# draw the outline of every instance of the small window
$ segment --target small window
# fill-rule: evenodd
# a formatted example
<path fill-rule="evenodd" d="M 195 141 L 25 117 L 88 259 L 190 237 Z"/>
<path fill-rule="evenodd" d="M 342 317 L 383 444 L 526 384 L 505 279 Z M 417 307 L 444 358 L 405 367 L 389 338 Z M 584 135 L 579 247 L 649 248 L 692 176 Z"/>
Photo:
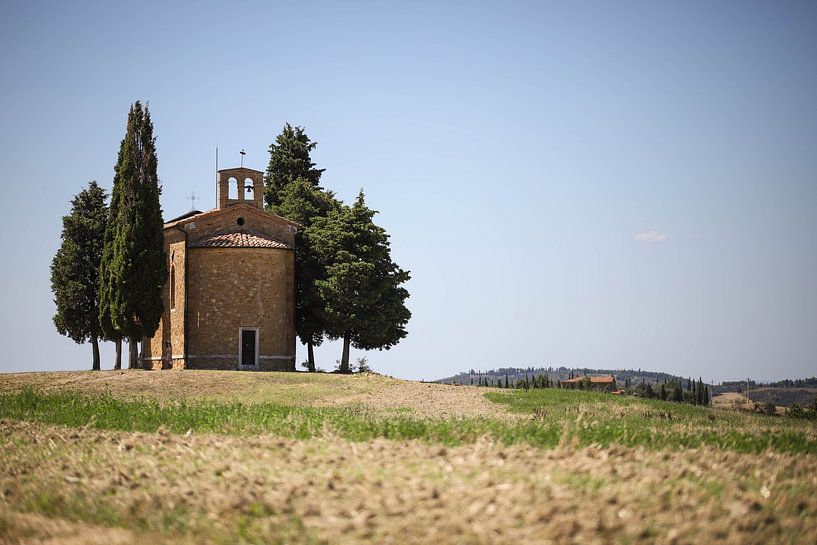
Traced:
<path fill-rule="evenodd" d="M 238 184 L 239 184 L 238 180 L 234 177 L 230 177 L 228 180 L 228 199 L 233 200 L 239 199 L 239 189 Z"/>
<path fill-rule="evenodd" d="M 236 221 L 236 222 L 239 226 L 243 226 L 245 223 L 245 221 L 243 217 L 238 217 Z"/>
<path fill-rule="evenodd" d="M 171 265 L 170 272 L 170 306 L 171 310 L 175 309 L 176 295 L 175 269 L 175 266 Z"/>

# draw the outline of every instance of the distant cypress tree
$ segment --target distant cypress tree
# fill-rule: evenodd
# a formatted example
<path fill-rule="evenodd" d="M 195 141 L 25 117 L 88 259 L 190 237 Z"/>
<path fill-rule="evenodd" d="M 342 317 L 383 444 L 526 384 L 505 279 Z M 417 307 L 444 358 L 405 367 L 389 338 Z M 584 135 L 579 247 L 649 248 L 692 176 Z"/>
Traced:
<path fill-rule="evenodd" d="M 673 391 L 672 400 L 676 402 L 683 402 L 683 393 L 682 389 L 680 385 L 676 383 L 672 383 L 673 389 Z"/>
<path fill-rule="evenodd" d="M 152 337 L 158 327 L 163 311 L 162 288 L 167 276 L 167 259 L 164 249 L 162 212 L 160 207 L 155 140 L 149 110 L 138 101 L 130 107 L 125 137 L 122 141 L 116 166 L 109 214 L 106 226 L 100 272 L 100 323 L 108 338 L 128 338 L 130 346 L 129 368 L 138 366 L 138 341 L 145 337 Z"/>
<path fill-rule="evenodd" d="M 505 388 L 509 388 L 509 381 L 507 373 L 505 376 Z"/>

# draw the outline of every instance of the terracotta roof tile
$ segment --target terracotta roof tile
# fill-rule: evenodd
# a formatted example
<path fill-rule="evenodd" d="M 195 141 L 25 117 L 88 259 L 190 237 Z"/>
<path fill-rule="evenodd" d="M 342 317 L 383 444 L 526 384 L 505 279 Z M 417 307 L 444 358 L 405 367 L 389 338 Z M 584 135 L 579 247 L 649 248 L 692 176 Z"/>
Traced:
<path fill-rule="evenodd" d="M 257 232 L 245 230 L 217 233 L 191 243 L 189 247 L 200 248 L 210 247 L 223 248 L 273 248 L 290 249 L 290 246 L 267 235 Z"/>

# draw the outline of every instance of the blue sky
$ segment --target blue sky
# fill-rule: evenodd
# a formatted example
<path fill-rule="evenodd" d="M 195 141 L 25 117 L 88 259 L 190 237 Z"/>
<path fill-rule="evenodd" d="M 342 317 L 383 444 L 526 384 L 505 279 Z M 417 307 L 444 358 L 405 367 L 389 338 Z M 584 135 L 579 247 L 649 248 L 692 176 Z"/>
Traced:
<path fill-rule="evenodd" d="M 247 166 L 265 169 L 269 146 L 285 122 L 301 125 L 319 145 L 312 158 L 325 169 L 324 184 L 350 202 L 362 187 L 381 224 L 391 233 L 394 260 L 412 272 L 409 336 L 393 350 L 367 354 L 375 370 L 401 377 L 431 379 L 467 369 L 538 365 L 652 369 L 718 380 L 749 376 L 762 379 L 815 375 L 817 362 L 817 4 L 811 2 L 565 2 L 175 3 L 5 2 L 0 10 L 0 151 L 4 212 L 0 215 L 2 371 L 88 368 L 91 349 L 59 336 L 53 326 L 49 268 L 71 197 L 93 178 L 109 188 L 130 102 L 149 101 L 156 131 L 165 218 L 186 212 L 194 190 L 201 209 L 214 207 L 214 148 L 219 146 L 221 167 L 237 165 L 243 147 Z M 318 351 L 318 365 L 331 370 L 341 346 L 330 342 Z M 103 368 L 110 366 L 110 347 L 103 350 Z"/>

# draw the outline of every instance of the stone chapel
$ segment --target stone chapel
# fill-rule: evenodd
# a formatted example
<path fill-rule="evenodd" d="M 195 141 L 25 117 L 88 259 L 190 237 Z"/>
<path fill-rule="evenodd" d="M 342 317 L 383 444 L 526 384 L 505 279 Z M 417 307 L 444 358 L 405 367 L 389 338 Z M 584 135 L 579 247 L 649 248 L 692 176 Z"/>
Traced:
<path fill-rule="evenodd" d="M 265 211 L 263 205 L 263 172 L 243 167 L 217 171 L 217 208 L 204 212 L 194 210 L 164 223 L 164 248 L 168 258 L 169 277 L 163 288 L 164 311 L 157 333 L 143 342 L 142 366 L 149 369 L 295 370 L 295 235 L 299 227 L 296 223 Z"/>

